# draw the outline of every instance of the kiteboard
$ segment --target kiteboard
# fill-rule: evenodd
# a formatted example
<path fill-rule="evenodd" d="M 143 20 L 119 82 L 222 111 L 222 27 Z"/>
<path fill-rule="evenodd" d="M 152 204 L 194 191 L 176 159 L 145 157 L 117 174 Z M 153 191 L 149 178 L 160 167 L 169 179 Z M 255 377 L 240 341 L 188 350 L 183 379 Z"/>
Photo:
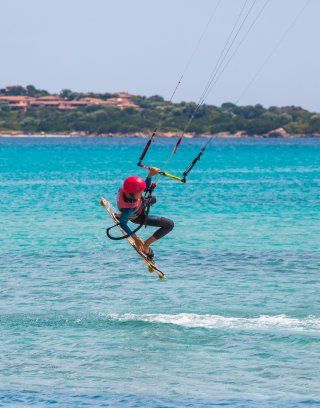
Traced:
<path fill-rule="evenodd" d="M 149 271 L 157 273 L 157 274 L 160 279 L 164 279 L 165 278 L 165 274 L 157 268 L 157 267 L 153 261 L 149 260 L 145 254 L 143 252 L 139 251 L 135 244 L 134 240 L 131 236 L 127 238 L 126 239 L 130 245 L 136 252 L 139 256 L 145 263 L 147 266 Z M 116 216 L 116 212 L 112 205 L 105 198 L 101 197 L 100 202 L 100 203 L 105 209 L 108 214 L 119 230 L 123 236 L 127 235 L 126 233 L 121 227 L 118 223 L 118 220 Z"/>

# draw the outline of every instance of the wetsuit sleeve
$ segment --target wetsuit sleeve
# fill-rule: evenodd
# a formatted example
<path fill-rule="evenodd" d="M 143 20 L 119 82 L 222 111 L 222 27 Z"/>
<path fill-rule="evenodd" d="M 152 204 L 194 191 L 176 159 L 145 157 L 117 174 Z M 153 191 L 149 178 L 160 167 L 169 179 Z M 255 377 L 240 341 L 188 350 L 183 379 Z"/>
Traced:
<path fill-rule="evenodd" d="M 146 184 L 146 188 L 145 191 L 149 189 L 151 184 L 151 177 L 147 177 L 145 180 Z"/>
<path fill-rule="evenodd" d="M 132 210 L 131 208 L 122 208 L 121 210 L 120 208 L 121 214 L 121 215 L 119 219 L 119 224 L 122 229 L 128 234 L 131 234 L 132 232 L 132 231 L 127 224 L 129 220 Z"/>

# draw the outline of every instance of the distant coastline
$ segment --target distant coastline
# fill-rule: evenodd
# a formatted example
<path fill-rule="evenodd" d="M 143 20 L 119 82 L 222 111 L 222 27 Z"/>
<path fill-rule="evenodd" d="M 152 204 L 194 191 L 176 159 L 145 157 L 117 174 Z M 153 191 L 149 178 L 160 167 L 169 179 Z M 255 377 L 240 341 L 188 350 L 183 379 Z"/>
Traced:
<path fill-rule="evenodd" d="M 5 132 L 0 130 L 0 138 L 15 138 L 13 137 L 22 138 L 74 138 L 78 137 L 85 138 L 94 138 L 98 137 L 113 138 L 140 138 L 144 139 L 150 137 L 152 133 L 148 132 L 120 133 L 96 133 L 98 134 L 83 132 L 59 132 L 55 133 L 37 132 L 30 132 L 26 133 L 17 131 Z M 245 132 L 238 132 L 234 134 L 223 132 L 212 134 L 188 134 L 184 135 L 185 138 L 190 139 L 210 138 L 233 139 L 247 138 L 251 139 L 272 138 L 280 138 L 287 139 L 292 138 L 320 138 L 320 133 L 311 135 L 299 134 L 289 134 L 279 129 L 278 132 L 273 132 L 272 134 L 250 135 Z M 157 137 L 170 138 L 179 137 L 180 133 L 168 132 L 157 132 Z"/>
<path fill-rule="evenodd" d="M 220 106 L 208 105 L 198 105 L 193 102 L 172 103 L 157 95 L 149 97 L 134 95 L 126 92 L 112 93 L 82 93 L 64 89 L 58 94 L 51 94 L 45 90 L 36 89 L 33 85 L 25 86 L 14 85 L 0 89 L 0 136 L 33 137 L 90 137 L 150 137 L 155 128 L 158 136 L 169 138 L 183 134 L 187 138 L 205 137 L 228 138 L 287 138 L 320 137 L 320 113 L 312 112 L 296 106 L 277 107 L 273 106 L 266 108 L 259 104 L 254 105 L 240 106 L 230 102 L 224 103 Z"/>

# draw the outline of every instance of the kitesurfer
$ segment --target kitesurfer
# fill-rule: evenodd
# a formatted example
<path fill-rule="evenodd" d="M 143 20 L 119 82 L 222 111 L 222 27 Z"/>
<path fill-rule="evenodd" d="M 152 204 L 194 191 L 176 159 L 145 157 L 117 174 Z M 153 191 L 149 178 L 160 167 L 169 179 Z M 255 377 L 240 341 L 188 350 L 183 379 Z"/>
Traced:
<path fill-rule="evenodd" d="M 137 176 L 131 176 L 125 179 L 122 188 L 119 189 L 117 203 L 120 213 L 118 214 L 119 224 L 121 227 L 127 234 L 132 236 L 139 251 L 143 251 L 151 261 L 154 257 L 154 253 L 150 246 L 152 244 L 169 233 L 173 229 L 174 225 L 173 221 L 167 218 L 148 214 L 145 220 L 145 203 L 143 199 L 143 192 L 147 191 L 150 187 L 152 177 L 160 172 L 159 168 L 151 167 L 145 180 Z M 148 226 L 159 227 L 145 242 L 128 227 L 128 221 L 138 224 L 142 224 L 143 223 Z"/>

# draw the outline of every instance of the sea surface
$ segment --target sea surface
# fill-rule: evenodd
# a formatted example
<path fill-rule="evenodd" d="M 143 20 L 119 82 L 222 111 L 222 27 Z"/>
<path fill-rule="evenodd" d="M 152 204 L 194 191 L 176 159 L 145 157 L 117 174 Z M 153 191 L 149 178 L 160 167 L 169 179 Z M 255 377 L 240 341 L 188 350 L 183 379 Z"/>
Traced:
<path fill-rule="evenodd" d="M 224 140 L 214 139 L 185 184 L 161 178 L 156 190 L 157 202 L 151 212 L 174 219 L 175 227 L 171 234 L 154 245 L 158 265 L 168 276 L 164 282 L 146 271 L 145 266 L 125 241 L 113 242 L 105 237 L 105 227 L 112 225 L 98 199 L 103 195 L 115 204 L 117 190 L 127 175 L 146 175 L 136 164 L 147 139 L 129 138 L 10 138 L 0 138 L 0 406 L 123 407 L 295 407 L 320 405 L 320 139 L 256 139 Z M 204 139 L 184 140 L 176 156 L 165 167 L 171 172 L 180 174 L 205 143 Z M 144 161 L 162 167 L 166 163 L 174 141 L 158 138 Z M 153 229 L 148 228 L 140 233 L 147 238 Z"/>

